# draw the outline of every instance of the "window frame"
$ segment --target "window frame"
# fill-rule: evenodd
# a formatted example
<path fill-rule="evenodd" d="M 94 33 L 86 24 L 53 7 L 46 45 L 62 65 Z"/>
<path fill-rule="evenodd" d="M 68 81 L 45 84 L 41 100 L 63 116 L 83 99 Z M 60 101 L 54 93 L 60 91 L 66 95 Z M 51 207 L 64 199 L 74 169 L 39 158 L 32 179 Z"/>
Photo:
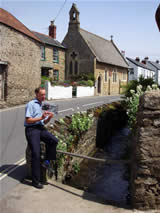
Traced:
<path fill-rule="evenodd" d="M 41 45 L 41 59 L 42 61 L 46 60 L 45 46 Z"/>
<path fill-rule="evenodd" d="M 53 51 L 53 63 L 59 64 L 59 52 L 58 48 L 55 48 L 54 46 Z"/>
<path fill-rule="evenodd" d="M 59 81 L 59 71 L 60 70 L 57 69 L 53 70 L 53 80 L 54 81 Z M 54 74 L 56 71 L 57 73 L 57 75 Z M 55 80 L 55 78 L 56 78 L 56 79 Z"/>

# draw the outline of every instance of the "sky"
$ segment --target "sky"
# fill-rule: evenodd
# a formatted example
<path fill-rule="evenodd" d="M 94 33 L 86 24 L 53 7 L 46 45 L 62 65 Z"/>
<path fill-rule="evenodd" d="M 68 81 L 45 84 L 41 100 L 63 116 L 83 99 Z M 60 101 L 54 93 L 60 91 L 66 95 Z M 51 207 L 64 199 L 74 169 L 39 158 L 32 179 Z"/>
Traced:
<path fill-rule="evenodd" d="M 160 1 L 154 0 L 90 0 L 36 0 L 0 0 L 0 7 L 6 10 L 12 14 L 28 28 L 31 30 L 46 34 L 48 34 L 48 29 L 51 20 L 55 20 L 55 24 L 57 27 L 57 41 L 62 42 L 68 30 L 69 16 L 69 11 L 73 3 L 75 2 L 80 13 L 80 26 L 81 28 L 98 35 L 110 41 L 110 36 L 113 35 L 113 40 L 119 49 L 125 51 L 125 56 L 135 59 L 136 57 L 140 57 L 141 61 L 146 56 L 152 61 L 160 60 L 160 33 L 156 24 L 155 17 L 155 13 Z"/>

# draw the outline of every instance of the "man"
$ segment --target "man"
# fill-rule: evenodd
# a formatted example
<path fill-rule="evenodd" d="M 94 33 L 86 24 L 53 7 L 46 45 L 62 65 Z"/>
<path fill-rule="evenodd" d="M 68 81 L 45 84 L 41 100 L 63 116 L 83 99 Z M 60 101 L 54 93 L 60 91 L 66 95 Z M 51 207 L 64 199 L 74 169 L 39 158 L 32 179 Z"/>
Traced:
<path fill-rule="evenodd" d="M 24 124 L 25 128 L 25 133 L 28 144 L 31 150 L 32 155 L 31 156 L 32 179 L 32 185 L 38 189 L 42 189 L 43 187 L 42 183 L 40 183 L 40 141 L 42 141 L 46 143 L 46 159 L 43 163 L 42 165 L 46 167 L 50 166 L 49 165 L 49 160 L 55 160 L 56 158 L 56 146 L 58 142 L 58 139 L 53 135 L 49 132 L 47 130 L 44 126 L 46 124 L 50 121 L 53 116 L 53 113 L 48 111 L 42 112 L 42 101 L 44 101 L 46 96 L 46 92 L 44 88 L 40 87 L 36 89 L 35 88 L 35 92 L 36 98 L 31 101 L 26 105 L 25 112 L 25 120 Z"/>

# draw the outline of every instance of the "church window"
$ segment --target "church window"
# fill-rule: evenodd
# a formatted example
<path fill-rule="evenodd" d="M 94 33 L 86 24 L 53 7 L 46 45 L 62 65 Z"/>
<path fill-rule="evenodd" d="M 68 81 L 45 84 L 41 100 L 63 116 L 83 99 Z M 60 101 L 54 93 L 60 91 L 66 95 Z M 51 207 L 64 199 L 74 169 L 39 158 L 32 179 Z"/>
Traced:
<path fill-rule="evenodd" d="M 70 72 L 70 75 L 74 74 L 73 73 L 73 65 L 71 60 L 70 63 L 70 70 L 69 68 Z"/>
<path fill-rule="evenodd" d="M 75 67 L 74 72 L 76 76 L 78 73 L 78 63 L 79 62 L 75 61 Z"/>

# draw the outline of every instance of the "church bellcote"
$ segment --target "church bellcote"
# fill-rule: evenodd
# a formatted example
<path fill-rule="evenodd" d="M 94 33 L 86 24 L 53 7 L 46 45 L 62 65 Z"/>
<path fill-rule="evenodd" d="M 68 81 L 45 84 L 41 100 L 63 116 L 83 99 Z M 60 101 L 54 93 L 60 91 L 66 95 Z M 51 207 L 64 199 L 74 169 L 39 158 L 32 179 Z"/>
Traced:
<path fill-rule="evenodd" d="M 72 8 L 71 8 L 69 13 L 70 17 L 69 26 L 69 30 L 79 30 L 80 26 L 79 17 L 79 12 L 77 8 L 75 3 L 73 3 L 72 6 Z"/>

